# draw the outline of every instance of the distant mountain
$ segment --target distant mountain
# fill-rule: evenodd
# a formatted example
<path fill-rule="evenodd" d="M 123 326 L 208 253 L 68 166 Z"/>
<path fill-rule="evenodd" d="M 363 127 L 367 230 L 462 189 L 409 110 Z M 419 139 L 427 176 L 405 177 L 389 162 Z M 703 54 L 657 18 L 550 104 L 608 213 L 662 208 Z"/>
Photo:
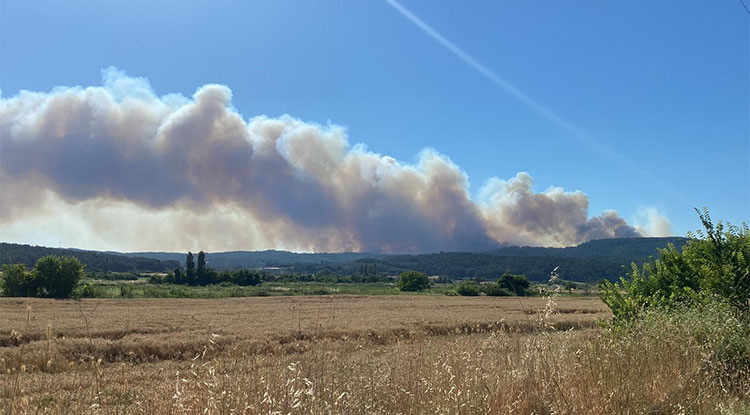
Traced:
<path fill-rule="evenodd" d="M 364 253 L 296 253 L 285 251 L 267 250 L 265 251 L 236 251 L 213 253 L 206 253 L 206 260 L 209 267 L 220 270 L 246 268 L 279 267 L 287 267 L 299 264 L 327 264 L 331 263 L 338 264 L 351 262 L 366 258 L 383 258 L 384 254 Z M 161 260 L 168 260 L 177 261 L 184 265 L 187 253 L 147 252 L 122 253 L 127 256 L 151 258 Z M 192 253 L 197 256 L 197 251 Z"/>
<path fill-rule="evenodd" d="M 378 261 L 382 269 L 389 269 L 396 271 L 411 269 L 452 278 L 469 278 L 478 277 L 486 279 L 496 279 L 506 271 L 516 274 L 526 275 L 530 280 L 541 281 L 549 279 L 551 271 L 559 266 L 558 273 L 562 279 L 586 282 L 594 282 L 604 279 L 614 280 L 629 273 L 631 263 L 642 264 L 651 256 L 658 256 L 658 249 L 667 247 L 670 243 L 679 249 L 687 242 L 688 238 L 674 237 L 665 238 L 618 238 L 593 240 L 574 247 L 558 248 L 532 247 L 505 247 L 483 253 L 447 253 L 443 252 L 435 254 L 391 256 Z"/>
<path fill-rule="evenodd" d="M 631 262 L 640 265 L 650 257 L 658 255 L 657 248 L 665 248 L 670 242 L 680 249 L 688 239 L 684 238 L 623 238 L 591 241 L 574 247 L 560 248 L 518 247 L 506 247 L 487 252 L 445 252 L 416 255 L 385 255 L 378 258 L 365 258 L 352 262 L 317 264 L 313 263 L 301 264 L 288 264 L 291 270 L 298 272 L 312 273 L 319 272 L 347 274 L 359 272 L 382 273 L 394 275 L 406 270 L 415 270 L 451 278 L 472 278 L 497 279 L 506 271 L 516 274 L 522 274 L 535 281 L 544 281 L 549 279 L 551 271 L 557 267 L 561 278 L 569 280 L 585 282 L 594 282 L 604 279 L 615 280 L 629 272 Z"/>
<path fill-rule="evenodd" d="M 22 263 L 31 269 L 39 258 L 47 255 L 68 256 L 73 256 L 86 265 L 86 271 L 115 272 L 160 272 L 173 269 L 180 264 L 175 261 L 167 261 L 135 256 L 131 257 L 119 254 L 75 249 L 53 248 L 0 242 L 0 264 Z"/>
<path fill-rule="evenodd" d="M 452 278 L 469 278 L 478 277 L 486 279 L 498 278 L 506 271 L 525 275 L 533 280 L 540 281 L 548 279 L 552 270 L 559 266 L 558 274 L 565 279 L 587 282 L 594 282 L 604 279 L 617 279 L 630 271 L 630 264 L 634 262 L 640 265 L 651 256 L 656 256 L 659 248 L 665 248 L 670 242 L 679 249 L 687 242 L 688 238 L 676 237 L 661 238 L 620 238 L 593 240 L 574 247 L 558 248 L 508 246 L 487 252 L 445 252 L 416 255 L 396 255 L 365 253 L 325 253 L 305 254 L 271 250 L 267 251 L 240 251 L 216 253 L 207 253 L 207 262 L 210 267 L 218 269 L 281 267 L 291 272 L 304 273 L 324 273 L 348 275 L 358 273 L 388 274 L 393 275 L 411 269 Z M 161 253 L 138 252 L 125 254 L 164 260 L 174 260 L 184 264 L 186 253 Z"/>
<path fill-rule="evenodd" d="M 486 252 L 445 252 L 415 255 L 402 255 L 363 253 L 295 253 L 284 251 L 237 251 L 206 254 L 207 266 L 219 270 L 247 268 L 279 267 L 286 271 L 298 273 L 357 274 L 380 274 L 395 275 L 406 270 L 415 270 L 451 278 L 473 278 L 496 279 L 506 271 L 525 275 L 532 280 L 543 281 L 548 279 L 552 270 L 559 266 L 558 274 L 564 279 L 587 282 L 594 282 L 604 279 L 614 280 L 630 272 L 630 264 L 634 262 L 640 265 L 651 256 L 658 256 L 657 248 L 665 248 L 670 242 L 679 249 L 687 242 L 686 238 L 670 237 L 666 238 L 621 238 L 593 240 L 574 247 L 556 248 L 509 246 Z M 162 271 L 184 266 L 186 253 L 150 252 L 119 253 L 36 247 L 2 243 L 0 259 L 2 263 L 23 262 L 31 267 L 38 257 L 51 253 L 58 255 L 74 255 L 87 264 L 87 270 L 134 271 Z"/>
<path fill-rule="evenodd" d="M 490 251 L 488 254 L 502 256 L 548 256 L 570 258 L 596 257 L 619 258 L 646 258 L 651 255 L 656 255 L 659 248 L 664 248 L 670 243 L 674 244 L 679 250 L 689 239 L 682 237 L 642 237 L 640 238 L 615 238 L 592 240 L 573 247 L 559 248 L 509 246 Z"/>

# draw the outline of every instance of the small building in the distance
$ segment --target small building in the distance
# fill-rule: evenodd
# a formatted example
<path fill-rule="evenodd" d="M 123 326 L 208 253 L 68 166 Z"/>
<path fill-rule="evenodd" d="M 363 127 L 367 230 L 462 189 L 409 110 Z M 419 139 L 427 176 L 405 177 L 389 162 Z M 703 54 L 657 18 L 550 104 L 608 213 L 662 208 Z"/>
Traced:
<path fill-rule="evenodd" d="M 280 275 L 282 270 L 280 267 L 263 267 L 260 269 L 263 273 L 264 272 L 271 275 Z"/>

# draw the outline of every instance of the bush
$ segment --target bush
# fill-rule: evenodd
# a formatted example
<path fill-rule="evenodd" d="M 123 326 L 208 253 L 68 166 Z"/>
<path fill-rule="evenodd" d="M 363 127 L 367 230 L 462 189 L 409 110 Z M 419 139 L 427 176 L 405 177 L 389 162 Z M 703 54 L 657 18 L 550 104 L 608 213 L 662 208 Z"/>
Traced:
<path fill-rule="evenodd" d="M 529 281 L 524 275 L 513 275 L 506 271 L 500 278 L 497 282 L 498 286 L 509 292 L 519 296 L 526 296 L 531 283 Z"/>
<path fill-rule="evenodd" d="M 479 290 L 477 285 L 469 281 L 462 281 L 458 286 L 456 290 L 457 293 L 462 296 L 479 296 Z"/>
<path fill-rule="evenodd" d="M 123 284 L 119 286 L 120 291 L 119 293 L 121 298 L 133 298 L 135 297 L 135 293 L 133 287 L 129 285 Z"/>
<path fill-rule="evenodd" d="M 4 265 L 3 270 L 3 277 L 0 283 L 4 296 L 10 296 L 67 298 L 71 297 L 76 286 L 84 274 L 84 265 L 74 257 L 61 257 L 49 255 L 38 259 L 33 270 L 27 272 L 23 264 Z"/>
<path fill-rule="evenodd" d="M 24 264 L 7 264 L 3 266 L 2 280 L 0 278 L 0 289 L 2 289 L 2 294 L 7 297 L 25 297 L 36 296 L 38 289 L 34 271 L 27 271 Z"/>
<path fill-rule="evenodd" d="M 234 284 L 242 286 L 252 286 L 257 285 L 261 283 L 261 274 L 256 271 L 248 270 L 242 269 L 244 270 L 237 270 L 231 273 L 230 280 Z"/>
<path fill-rule="evenodd" d="M 717 301 L 725 302 L 745 314 L 750 307 L 750 231 L 745 223 L 741 228 L 730 224 L 724 225 L 720 222 L 714 226 L 706 209 L 697 212 L 706 232 L 699 231 L 695 234 L 688 234 L 691 239 L 679 252 L 671 243 L 667 249 L 659 250 L 659 258 L 650 260 L 640 268 L 633 264 L 629 279 L 621 278 L 619 284 L 605 281 L 600 284 L 600 297 L 608 305 L 614 316 L 615 322 L 631 321 L 637 318 L 643 311 L 654 308 L 668 310 L 686 304 L 697 305 Z"/>
<path fill-rule="evenodd" d="M 112 281 L 135 281 L 139 279 L 138 275 L 131 273 L 107 272 L 109 273 L 93 273 L 88 275 L 89 278 L 96 279 Z M 157 276 L 152 276 L 153 278 Z"/>
<path fill-rule="evenodd" d="M 502 287 L 500 284 L 494 283 L 492 284 L 488 284 L 482 287 L 484 293 L 489 296 L 510 296 L 514 295 L 512 292 Z"/>
<path fill-rule="evenodd" d="M 71 296 L 74 298 L 92 298 L 96 297 L 96 293 L 93 285 L 89 284 L 78 285 Z"/>
<path fill-rule="evenodd" d="M 401 291 L 421 291 L 425 290 L 429 288 L 430 284 L 429 278 L 427 274 L 415 271 L 407 271 L 402 273 L 401 272 L 399 279 L 396 284 L 397 288 Z"/>

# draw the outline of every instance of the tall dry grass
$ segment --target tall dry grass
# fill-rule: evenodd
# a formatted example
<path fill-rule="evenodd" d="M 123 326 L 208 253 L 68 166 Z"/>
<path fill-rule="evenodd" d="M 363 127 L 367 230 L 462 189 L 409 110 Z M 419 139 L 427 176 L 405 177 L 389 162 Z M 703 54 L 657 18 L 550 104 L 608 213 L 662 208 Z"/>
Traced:
<path fill-rule="evenodd" d="M 140 360 L 108 357 L 101 354 L 107 342 L 125 348 L 145 343 L 128 338 L 155 334 L 133 334 L 114 340 L 83 336 L 73 345 L 85 351 L 70 355 L 64 339 L 37 332 L 30 317 L 25 324 L 30 340 L 2 348 L 4 375 L 0 375 L 0 405 L 4 414 L 321 414 L 693 414 L 740 413 L 748 409 L 749 372 L 742 360 L 732 360 L 732 351 L 742 347 L 744 324 L 712 310 L 679 316 L 651 316 L 650 320 L 617 333 L 589 328 L 578 328 L 569 321 L 561 331 L 558 311 L 570 305 L 546 303 L 545 308 L 519 304 L 524 319 L 501 322 L 476 322 L 416 323 L 407 327 L 355 328 L 323 323 L 306 327 L 290 321 L 290 332 L 261 344 L 263 339 L 207 330 L 189 341 L 177 335 L 171 352 L 161 352 L 161 358 Z M 568 312 L 585 322 L 589 314 Z M 161 347 L 169 344 L 166 340 L 154 342 Z M 23 339 L 24 326 L 15 333 Z"/>

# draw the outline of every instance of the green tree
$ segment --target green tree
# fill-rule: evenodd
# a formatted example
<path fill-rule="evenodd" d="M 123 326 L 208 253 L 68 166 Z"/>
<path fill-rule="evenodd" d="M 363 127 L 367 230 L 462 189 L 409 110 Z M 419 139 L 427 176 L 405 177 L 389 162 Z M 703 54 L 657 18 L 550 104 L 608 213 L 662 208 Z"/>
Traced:
<path fill-rule="evenodd" d="M 179 267 L 174 269 L 173 273 L 174 277 L 174 283 L 177 284 L 183 284 L 185 283 L 183 274 L 180 268 Z"/>
<path fill-rule="evenodd" d="M 605 281 L 600 284 L 600 296 L 612 311 L 616 322 L 632 320 L 639 317 L 642 312 L 652 308 L 669 310 L 684 304 L 698 304 L 718 301 L 726 303 L 743 312 L 750 310 L 750 231 L 746 223 L 740 227 L 720 222 L 714 225 L 705 207 L 702 212 L 695 209 L 706 232 L 699 230 L 695 234 L 689 233 L 690 241 L 679 251 L 671 243 L 668 248 L 659 250 L 659 257 L 646 262 L 641 268 L 633 264 L 629 279 L 622 277 L 618 284 Z"/>
<path fill-rule="evenodd" d="M 464 296 L 478 296 L 480 293 L 478 286 L 474 283 L 470 281 L 465 280 L 459 284 L 456 290 L 459 295 Z"/>
<path fill-rule="evenodd" d="M 397 288 L 401 291 L 422 291 L 428 289 L 430 285 L 430 283 L 428 275 L 424 273 L 416 271 L 407 271 L 402 273 L 401 272 L 399 279 L 396 284 Z"/>
<path fill-rule="evenodd" d="M 34 272 L 27 270 L 24 264 L 5 264 L 2 269 L 2 278 L 0 278 L 0 286 L 3 296 L 10 297 L 29 297 L 38 295 L 38 289 Z"/>
<path fill-rule="evenodd" d="M 526 276 L 522 275 L 515 275 L 511 274 L 507 270 L 500 278 L 497 282 L 501 288 L 506 290 L 519 296 L 523 296 L 527 295 L 527 291 L 530 287 L 530 283 Z"/>
<path fill-rule="evenodd" d="M 59 263 L 59 272 L 57 276 L 48 286 L 48 290 L 51 297 L 56 298 L 69 298 L 73 292 L 76 286 L 83 277 L 84 273 L 85 265 L 76 258 L 74 257 L 61 257 Z"/>
<path fill-rule="evenodd" d="M 190 285 L 194 285 L 196 281 L 195 276 L 195 265 L 192 253 L 189 251 L 186 257 L 186 268 L 185 283 Z"/>
<path fill-rule="evenodd" d="M 206 263 L 205 254 L 203 251 L 199 251 L 198 256 L 196 276 L 198 285 L 209 285 L 209 282 L 207 278 L 208 274 L 206 268 Z"/>
<path fill-rule="evenodd" d="M 233 271 L 229 281 L 235 284 L 243 286 L 257 285 L 261 283 L 261 275 L 256 271 L 244 269 Z"/>
<path fill-rule="evenodd" d="M 76 257 L 60 257 L 52 255 L 48 255 L 39 259 L 36 263 L 34 270 L 39 288 L 39 295 L 54 298 L 68 298 L 72 294 L 75 287 L 83 276 L 84 272 L 84 266 Z"/>

